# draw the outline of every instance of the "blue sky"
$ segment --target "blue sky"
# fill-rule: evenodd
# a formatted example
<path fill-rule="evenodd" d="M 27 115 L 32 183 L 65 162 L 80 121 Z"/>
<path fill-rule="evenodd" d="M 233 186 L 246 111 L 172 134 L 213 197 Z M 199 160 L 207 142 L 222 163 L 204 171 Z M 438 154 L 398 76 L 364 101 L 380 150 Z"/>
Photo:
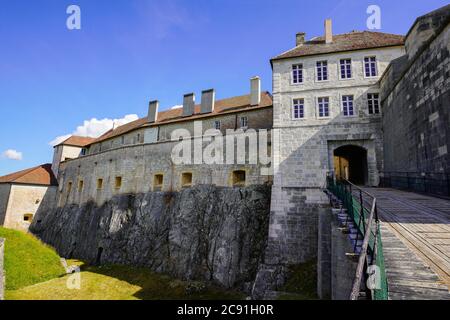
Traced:
<path fill-rule="evenodd" d="M 323 20 L 329 17 L 333 19 L 333 33 L 340 33 L 366 29 L 366 9 L 371 3 L 381 7 L 383 32 L 406 34 L 416 17 L 447 4 L 444 0 L 386 1 L 344 0 L 340 1 L 238 0 L 70 0 L 0 0 L 0 160 L 0 175 L 51 161 L 53 149 L 48 143 L 57 137 L 72 133 L 87 119 L 120 119 L 129 114 L 146 115 L 148 100 L 159 99 L 163 109 L 181 104 L 183 94 L 194 91 L 199 98 L 201 90 L 215 87 L 218 99 L 248 93 L 250 76 L 258 75 L 262 77 L 263 89 L 271 91 L 271 77 L 270 58 L 294 46 L 296 32 L 307 32 L 307 38 L 323 34 Z M 81 8 L 81 30 L 68 30 L 66 26 L 67 6 L 75 4 Z M 4 154 L 5 150 L 15 150 L 22 155 L 12 153 Z"/>

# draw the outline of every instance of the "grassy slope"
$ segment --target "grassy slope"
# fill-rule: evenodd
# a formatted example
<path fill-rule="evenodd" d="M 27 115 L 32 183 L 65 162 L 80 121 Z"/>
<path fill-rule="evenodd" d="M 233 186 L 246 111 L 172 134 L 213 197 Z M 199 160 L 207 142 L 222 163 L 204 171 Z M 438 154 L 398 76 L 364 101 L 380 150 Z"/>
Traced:
<path fill-rule="evenodd" d="M 317 270 L 316 261 L 311 261 L 302 264 L 294 265 L 290 266 L 289 271 L 289 275 L 286 283 L 280 290 L 280 291 L 288 292 L 288 294 L 280 295 L 279 300 L 314 300 L 318 299 L 317 294 Z"/>
<path fill-rule="evenodd" d="M 4 266 L 6 273 L 6 290 L 12 290 L 21 288 L 49 280 L 64 274 L 64 270 L 60 263 L 60 259 L 57 253 L 51 248 L 47 246 L 31 235 L 21 232 L 0 227 L 0 237 L 6 239 L 5 246 L 5 255 Z"/>
<path fill-rule="evenodd" d="M 30 299 L 37 300 L 125 300 L 140 299 L 144 300 L 195 299 L 241 299 L 245 297 L 239 292 L 228 291 L 210 286 L 191 293 L 187 289 L 189 283 L 173 279 L 167 276 L 154 273 L 145 268 L 138 268 L 126 266 L 112 266 L 94 267 L 90 266 L 88 267 L 82 267 L 81 278 L 81 286 L 80 290 L 68 289 L 66 285 L 69 276 L 51 280 L 47 282 L 14 291 L 8 291 L 6 295 L 6 299 L 17 300 L 26 300 Z M 80 264 L 76 261 L 70 261 L 69 265 Z M 194 285 L 199 285 L 199 283 L 194 283 Z"/>

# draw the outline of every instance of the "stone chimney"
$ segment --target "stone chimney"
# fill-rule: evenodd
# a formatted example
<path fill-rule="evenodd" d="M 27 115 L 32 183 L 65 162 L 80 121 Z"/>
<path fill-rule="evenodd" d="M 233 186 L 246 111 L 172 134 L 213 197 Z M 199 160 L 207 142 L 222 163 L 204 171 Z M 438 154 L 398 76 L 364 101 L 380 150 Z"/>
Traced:
<path fill-rule="evenodd" d="M 210 90 L 206 90 L 202 91 L 201 104 L 201 112 L 202 114 L 206 113 L 210 113 L 214 111 L 215 101 L 215 90 L 213 89 L 208 89 Z"/>
<path fill-rule="evenodd" d="M 251 106 L 255 106 L 260 104 L 261 100 L 261 81 L 259 77 L 258 76 L 254 76 L 256 77 L 251 78 Z"/>
<path fill-rule="evenodd" d="M 192 93 L 184 95 L 183 104 L 183 117 L 185 117 L 193 115 L 195 110 L 195 97 L 194 93 Z"/>
<path fill-rule="evenodd" d="M 302 32 L 300 32 L 296 34 L 296 46 L 300 46 L 300 45 L 304 44 L 305 40 L 306 33 Z"/>
<path fill-rule="evenodd" d="M 159 102 L 158 100 L 154 100 L 156 101 L 152 101 L 149 103 L 148 114 L 148 121 L 149 123 L 153 123 L 157 121 L 158 114 Z"/>
<path fill-rule="evenodd" d="M 333 42 L 332 25 L 332 20 L 330 19 L 326 19 L 325 22 L 325 43 L 328 44 Z"/>

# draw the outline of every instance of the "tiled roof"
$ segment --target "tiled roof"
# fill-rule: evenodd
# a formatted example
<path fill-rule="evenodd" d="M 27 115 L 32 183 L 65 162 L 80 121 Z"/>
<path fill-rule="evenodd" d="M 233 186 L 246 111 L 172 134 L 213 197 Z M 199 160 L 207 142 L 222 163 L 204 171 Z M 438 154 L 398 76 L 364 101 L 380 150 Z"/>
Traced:
<path fill-rule="evenodd" d="M 273 102 L 272 97 L 269 92 L 263 92 L 261 95 L 261 103 L 256 106 L 251 106 L 250 95 L 246 95 L 229 98 L 215 101 L 214 113 L 200 114 L 200 105 L 195 105 L 195 112 L 192 116 L 186 117 L 182 116 L 183 109 L 181 108 L 166 110 L 158 113 L 158 119 L 156 123 L 149 125 L 158 125 L 181 121 L 193 120 L 201 118 L 219 115 L 224 113 L 242 111 L 249 109 L 254 109 L 272 106 Z M 90 143 L 92 144 L 107 140 L 144 126 L 144 125 L 148 125 L 147 117 L 145 117 L 121 126 L 104 134 Z"/>
<path fill-rule="evenodd" d="M 367 31 L 355 31 L 350 33 L 334 35 L 332 43 L 326 44 L 323 36 L 312 39 L 309 41 L 305 41 L 305 43 L 294 48 L 273 58 L 272 61 L 282 59 L 322 54 L 357 50 L 383 47 L 404 45 L 405 36 L 386 33 Z"/>
<path fill-rule="evenodd" d="M 45 185 L 57 185 L 57 181 L 51 169 L 51 164 L 46 164 L 24 170 L 1 177 L 0 178 L 0 183 L 17 183 L 22 184 Z"/>
<path fill-rule="evenodd" d="M 57 145 L 67 145 L 74 146 L 83 147 L 91 143 L 95 140 L 95 138 L 87 137 L 76 136 L 72 136 L 70 137 L 59 144 Z"/>

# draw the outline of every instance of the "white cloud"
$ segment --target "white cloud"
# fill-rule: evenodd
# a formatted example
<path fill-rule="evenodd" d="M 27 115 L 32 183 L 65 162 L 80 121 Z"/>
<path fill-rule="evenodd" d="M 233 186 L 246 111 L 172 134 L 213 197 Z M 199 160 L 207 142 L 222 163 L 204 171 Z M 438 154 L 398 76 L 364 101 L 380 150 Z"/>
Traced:
<path fill-rule="evenodd" d="M 181 105 L 176 105 L 170 108 L 171 109 L 179 109 L 184 107 Z"/>
<path fill-rule="evenodd" d="M 2 156 L 8 159 L 13 160 L 19 161 L 23 159 L 23 155 L 22 152 L 18 152 L 18 151 L 11 149 L 9 149 L 4 152 L 3 152 Z"/>
<path fill-rule="evenodd" d="M 53 146 L 58 144 L 67 139 L 72 135 L 97 138 L 114 127 L 115 128 L 138 119 L 138 116 L 135 114 L 131 114 L 127 115 L 120 119 L 111 119 L 107 118 L 100 120 L 93 118 L 89 120 L 85 120 L 83 124 L 77 127 L 75 131 L 71 134 L 62 135 L 57 137 L 48 144 Z"/>

